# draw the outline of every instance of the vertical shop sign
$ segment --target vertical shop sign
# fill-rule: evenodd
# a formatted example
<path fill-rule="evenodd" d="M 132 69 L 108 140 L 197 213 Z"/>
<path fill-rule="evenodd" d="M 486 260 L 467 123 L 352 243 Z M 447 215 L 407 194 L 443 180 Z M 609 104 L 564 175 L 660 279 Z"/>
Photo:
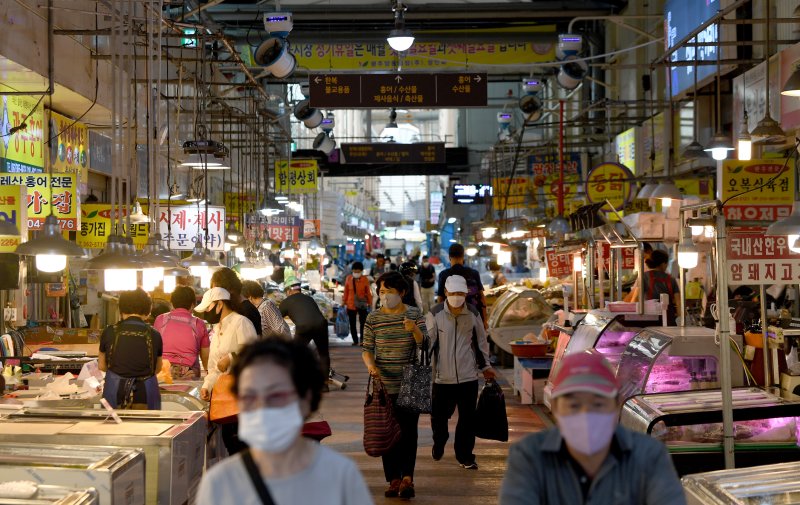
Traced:
<path fill-rule="evenodd" d="M 255 212 L 257 203 L 255 194 L 250 193 L 226 192 L 224 194 L 224 203 L 228 219 L 237 223 L 241 214 L 249 214 Z"/>
<path fill-rule="evenodd" d="M 110 204 L 81 204 L 80 230 L 76 237 L 76 243 L 86 249 L 101 249 L 105 248 L 108 238 L 112 234 L 111 223 L 112 210 Z M 115 219 L 120 227 L 119 232 L 131 236 L 135 247 L 139 250 L 143 249 L 147 242 L 149 234 L 149 223 L 131 224 L 130 234 L 126 224 L 127 208 L 123 207 L 121 212 L 114 212 Z"/>
<path fill-rule="evenodd" d="M 49 161 L 55 173 L 70 173 L 79 175 L 79 183 L 83 185 L 88 184 L 89 154 L 89 135 L 87 126 L 82 123 L 74 121 L 51 110 L 50 113 L 48 135 L 52 140 L 50 144 Z"/>
<path fill-rule="evenodd" d="M 316 160 L 310 159 L 296 159 L 289 161 L 277 161 L 275 165 L 276 175 L 276 193 L 281 194 L 312 194 L 317 192 L 317 186 L 318 164 Z"/>
<path fill-rule="evenodd" d="M 225 208 L 221 206 L 209 206 L 207 215 L 205 208 L 191 205 L 184 206 L 172 206 L 169 215 L 166 208 L 162 207 L 158 221 L 159 227 L 165 246 L 173 250 L 192 250 L 198 240 L 206 246 L 211 251 L 224 251 L 224 243 Z M 208 227 L 208 240 L 206 243 L 204 228 Z"/>
<path fill-rule="evenodd" d="M 548 277 L 561 278 L 571 275 L 573 272 L 573 255 L 571 252 L 563 253 L 558 253 L 553 249 L 548 249 L 545 251 L 548 273 Z"/>
<path fill-rule="evenodd" d="M 44 167 L 43 136 L 44 109 L 41 104 L 34 109 L 39 98 L 34 96 L 3 95 L 0 110 L 0 171 L 11 173 L 27 173 L 42 172 Z M 12 134 L 10 129 L 21 126 L 23 119 L 27 127 Z M 6 86 L 0 85 L 0 90 L 7 90 Z"/>
<path fill-rule="evenodd" d="M 46 217 L 52 214 L 58 218 L 62 231 L 78 231 L 78 218 L 77 214 L 78 198 L 75 174 L 0 174 L 0 186 L 17 185 L 25 186 L 27 192 L 25 204 L 27 215 L 27 225 L 30 230 L 40 230 Z"/>
<path fill-rule="evenodd" d="M 749 161 L 727 160 L 723 162 L 722 173 L 722 201 L 727 202 L 724 207 L 725 217 L 730 220 L 751 220 L 774 221 L 790 215 L 794 199 L 795 176 L 793 168 L 787 164 L 783 158 L 774 160 L 753 160 Z"/>
<path fill-rule="evenodd" d="M 615 145 L 617 154 L 618 162 L 629 169 L 632 173 L 636 173 L 636 139 L 637 127 L 633 127 L 616 136 L 615 141 Z"/>
<path fill-rule="evenodd" d="M 298 240 L 300 235 L 300 229 L 302 225 L 302 221 L 299 217 L 279 216 L 269 216 L 267 228 L 270 240 L 281 242 L 294 242 Z"/>
<path fill-rule="evenodd" d="M 13 252 L 20 243 L 22 235 L 27 235 L 26 226 L 27 222 L 26 215 L 26 207 L 24 204 L 27 191 L 23 186 L 15 185 L 2 185 L 0 188 L 0 220 L 6 221 L 14 224 L 22 234 L 17 236 L 0 236 L 0 252 L 6 253 Z"/>
<path fill-rule="evenodd" d="M 587 179 L 587 197 L 590 203 L 599 203 L 608 200 L 611 205 L 617 210 L 621 210 L 630 199 L 631 196 L 632 176 L 631 172 L 625 167 L 617 163 L 606 162 L 598 165 L 591 170 Z M 604 212 L 609 212 L 612 210 L 606 207 L 600 210 Z"/>
<path fill-rule="evenodd" d="M 302 238 L 306 239 L 315 238 L 319 238 L 321 235 L 321 220 L 302 220 Z"/>
<path fill-rule="evenodd" d="M 528 172 L 530 179 L 530 190 L 537 206 L 549 210 L 554 208 L 553 215 L 557 215 L 557 204 L 559 193 L 559 183 L 561 162 L 557 154 L 530 155 L 527 160 Z M 565 201 L 575 197 L 580 179 L 584 172 L 582 154 L 574 152 L 564 154 L 564 187 Z M 499 194 L 499 188 L 495 188 L 495 195 Z"/>
<path fill-rule="evenodd" d="M 787 236 L 765 236 L 764 230 L 759 233 L 752 231 L 745 233 L 730 233 L 727 242 L 727 262 L 726 269 L 729 285 L 759 285 L 796 284 L 800 283 L 800 253 L 793 252 L 789 247 Z"/>
<path fill-rule="evenodd" d="M 503 210 L 507 208 L 522 208 L 526 206 L 531 187 L 531 178 L 528 176 L 517 176 L 512 179 L 508 177 L 493 178 L 493 186 L 495 188 L 495 194 L 492 200 L 493 206 L 496 210 Z"/>

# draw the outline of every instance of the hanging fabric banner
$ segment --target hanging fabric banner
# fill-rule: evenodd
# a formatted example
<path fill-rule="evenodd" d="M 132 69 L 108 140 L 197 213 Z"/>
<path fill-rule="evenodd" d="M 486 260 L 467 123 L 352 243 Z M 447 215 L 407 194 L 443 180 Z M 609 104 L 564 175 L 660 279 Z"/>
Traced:
<path fill-rule="evenodd" d="M 276 173 L 275 180 L 276 193 L 285 195 L 298 194 L 312 194 L 317 192 L 317 184 L 318 164 L 316 160 L 308 159 L 294 159 L 290 161 L 276 161 L 275 166 Z"/>

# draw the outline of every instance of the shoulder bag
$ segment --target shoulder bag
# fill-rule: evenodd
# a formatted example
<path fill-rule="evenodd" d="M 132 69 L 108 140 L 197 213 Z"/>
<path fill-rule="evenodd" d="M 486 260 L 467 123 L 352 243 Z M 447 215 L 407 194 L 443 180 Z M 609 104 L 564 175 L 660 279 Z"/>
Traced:
<path fill-rule="evenodd" d="M 416 347 L 412 362 L 404 366 L 400 390 L 398 398 L 396 402 L 397 406 L 415 412 L 427 414 L 431 413 L 431 403 L 432 369 L 430 362 L 429 343 L 426 337 L 418 354 Z M 420 353 L 422 358 L 417 358 Z"/>
<path fill-rule="evenodd" d="M 219 424 L 228 424 L 236 421 L 239 410 L 237 399 L 232 389 L 234 381 L 233 375 L 229 373 L 225 373 L 219 376 L 212 390 L 209 412 L 209 420 Z"/>
<path fill-rule="evenodd" d="M 260 500 L 263 505 L 276 505 L 252 457 L 250 450 L 249 449 L 241 452 L 241 458 L 252 483 L 258 494 Z"/>
<path fill-rule="evenodd" d="M 401 434 L 400 426 L 394 415 L 392 402 L 389 395 L 380 379 L 370 376 L 368 383 L 364 411 L 364 434 L 363 443 L 366 453 L 370 456 L 377 457 L 386 454 L 399 442 Z"/>

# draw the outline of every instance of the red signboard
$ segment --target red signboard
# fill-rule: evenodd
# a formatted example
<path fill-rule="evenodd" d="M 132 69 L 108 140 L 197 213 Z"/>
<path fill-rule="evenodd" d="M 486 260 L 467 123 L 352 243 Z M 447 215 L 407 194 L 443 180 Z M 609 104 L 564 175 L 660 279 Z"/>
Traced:
<path fill-rule="evenodd" d="M 635 269 L 635 250 L 632 248 L 621 248 L 621 269 Z M 611 249 L 609 243 L 603 243 L 601 248 L 598 249 L 598 258 L 602 258 L 605 270 L 608 271 L 610 268 L 610 253 Z"/>
<path fill-rule="evenodd" d="M 573 259 L 574 255 L 571 253 L 557 253 L 551 249 L 546 251 L 546 260 L 549 277 L 562 278 L 571 275 L 573 272 Z"/>
<path fill-rule="evenodd" d="M 759 233 L 751 232 L 741 234 L 733 233 L 729 235 L 727 243 L 727 259 L 726 268 L 729 285 L 752 285 L 795 284 L 800 283 L 800 253 L 796 253 L 790 250 L 786 236 L 766 236 L 763 231 Z"/>

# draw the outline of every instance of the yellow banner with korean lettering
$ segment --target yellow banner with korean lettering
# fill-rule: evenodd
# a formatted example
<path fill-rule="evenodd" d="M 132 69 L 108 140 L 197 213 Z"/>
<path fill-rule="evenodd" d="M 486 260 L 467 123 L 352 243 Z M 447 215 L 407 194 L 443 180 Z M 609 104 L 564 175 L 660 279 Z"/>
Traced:
<path fill-rule="evenodd" d="M 41 172 L 44 166 L 43 135 L 44 109 L 37 96 L 9 95 L 3 95 L 0 110 L 0 163 L 0 172 L 20 173 Z M 19 127 L 24 122 L 28 126 L 12 134 L 10 129 Z M 13 89 L 0 84 L 0 91 L 14 91 Z"/>
<path fill-rule="evenodd" d="M 792 165 L 783 159 L 742 161 L 736 160 L 723 161 L 721 197 L 725 204 L 724 210 L 727 218 L 733 220 L 745 220 L 774 221 L 788 216 L 791 212 L 794 199 L 795 175 Z"/>
<path fill-rule="evenodd" d="M 238 219 L 241 214 L 248 214 L 254 212 L 257 204 L 255 194 L 247 193 L 225 192 L 224 195 L 224 203 L 226 211 L 226 215 L 229 221 L 238 222 Z"/>
<path fill-rule="evenodd" d="M 88 184 L 89 154 L 89 138 L 87 126 L 82 123 L 74 121 L 51 110 L 50 115 L 48 136 L 51 138 L 57 135 L 57 141 L 55 137 L 50 143 L 49 161 L 55 173 L 70 173 L 79 174 L 79 184 Z"/>
<path fill-rule="evenodd" d="M 289 161 L 277 161 L 275 165 L 276 171 L 276 193 L 285 195 L 298 194 L 312 194 L 317 192 L 318 164 L 316 160 L 310 159 L 296 159 Z"/>
<path fill-rule="evenodd" d="M 636 173 L 636 138 L 637 128 L 633 127 L 617 135 L 615 139 L 615 143 L 617 154 L 618 162 L 628 168 L 632 173 Z"/>
<path fill-rule="evenodd" d="M 112 234 L 111 223 L 112 210 L 110 204 L 82 204 L 81 209 L 80 230 L 76 236 L 76 243 L 84 248 L 93 249 L 101 249 L 105 248 L 108 237 Z M 131 225 L 130 235 L 137 250 L 143 249 L 147 242 L 149 233 L 149 224 L 145 223 Z M 120 212 L 114 213 L 117 223 L 121 224 L 119 231 L 124 234 L 128 234 L 126 223 L 127 209 L 123 208 L 120 221 Z"/>
<path fill-rule="evenodd" d="M 589 172 L 587 183 L 587 199 L 592 203 L 599 203 L 607 200 L 615 209 L 621 210 L 630 199 L 632 188 L 632 181 L 633 177 L 629 169 L 624 166 L 617 163 L 606 162 L 596 166 Z M 606 206 L 602 211 L 607 212 L 612 211 Z"/>
<path fill-rule="evenodd" d="M 17 228 L 21 232 L 25 230 L 26 222 L 26 208 L 24 204 L 26 192 L 24 186 L 14 185 L 6 186 L 4 185 L 0 187 L 0 220 L 13 223 Z M 21 235 L 13 236 L 10 235 L 6 236 L 0 235 L 0 252 L 13 252 L 21 241 Z"/>
<path fill-rule="evenodd" d="M 77 211 L 79 199 L 77 188 L 76 174 L 0 174 L 0 187 L 10 185 L 21 185 L 26 187 L 27 193 L 25 206 L 27 214 L 27 225 L 30 230 L 40 230 L 46 217 L 52 214 L 58 218 L 63 231 L 78 231 L 78 220 Z"/>
<path fill-rule="evenodd" d="M 508 208 L 523 208 L 527 206 L 532 193 L 532 180 L 530 176 L 517 176 L 512 179 L 508 177 L 494 178 L 493 181 L 494 195 L 492 199 L 492 205 L 494 209 L 501 210 Z"/>

